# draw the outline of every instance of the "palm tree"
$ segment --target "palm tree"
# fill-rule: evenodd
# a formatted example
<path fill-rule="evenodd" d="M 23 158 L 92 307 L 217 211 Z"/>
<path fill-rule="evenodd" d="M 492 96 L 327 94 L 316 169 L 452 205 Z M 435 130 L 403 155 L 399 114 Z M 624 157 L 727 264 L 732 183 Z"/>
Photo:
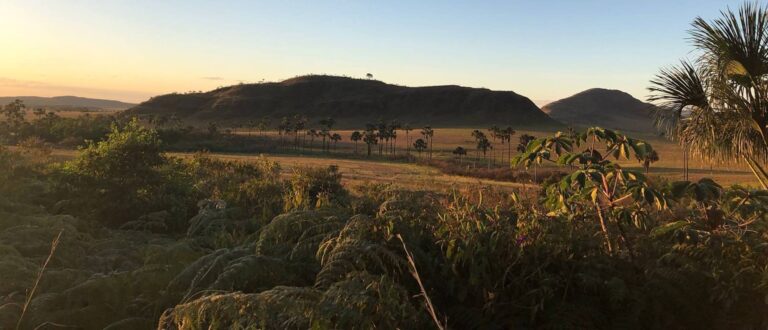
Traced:
<path fill-rule="evenodd" d="M 307 121 L 307 117 L 300 115 L 295 115 L 293 119 L 293 125 L 292 129 L 294 133 L 295 145 L 297 151 L 300 147 L 300 141 L 299 136 L 301 132 L 305 129 Z"/>
<path fill-rule="evenodd" d="M 337 142 L 341 140 L 342 139 L 341 135 L 337 133 L 334 133 L 329 137 L 332 142 L 333 140 L 333 147 L 334 151 L 336 150 Z"/>
<path fill-rule="evenodd" d="M 424 137 L 425 138 L 429 148 L 428 159 L 431 160 L 432 158 L 432 151 L 434 131 L 431 127 L 432 126 L 424 126 L 426 127 L 422 128 L 421 133 Z"/>
<path fill-rule="evenodd" d="M 317 130 L 313 128 L 314 129 L 309 129 L 306 134 L 310 137 L 310 144 L 309 148 L 312 149 L 314 148 L 314 139 L 319 136 L 319 134 Z"/>
<path fill-rule="evenodd" d="M 475 129 L 471 134 L 477 144 L 479 144 L 479 141 L 483 139 L 487 139 L 485 135 L 482 131 Z M 477 150 L 475 164 L 476 164 L 480 157 L 480 149 L 475 149 Z"/>
<path fill-rule="evenodd" d="M 479 152 L 482 152 L 484 160 L 485 159 L 487 159 L 486 154 L 487 156 L 487 152 L 490 148 L 492 151 L 492 145 L 490 141 L 484 136 L 482 138 L 478 139 L 477 144 L 477 148 Z M 490 159 L 488 159 L 488 166 L 490 169 Z"/>
<path fill-rule="evenodd" d="M 418 138 L 413 144 L 414 148 L 418 153 L 420 158 L 421 157 L 422 150 L 423 151 L 428 148 L 428 146 L 427 141 L 426 143 L 424 139 Z"/>
<path fill-rule="evenodd" d="M 467 153 L 466 149 L 460 146 L 457 146 L 452 152 L 453 154 L 458 156 L 460 163 L 463 163 L 462 158 L 462 157 L 466 155 Z"/>
<path fill-rule="evenodd" d="M 326 118 L 319 121 L 319 124 L 324 127 L 321 130 L 321 135 L 323 138 L 323 150 L 328 150 L 329 145 L 326 144 L 326 137 L 331 137 L 331 133 L 330 131 L 334 125 L 336 120 L 331 117 Z"/>
<path fill-rule="evenodd" d="M 508 159 L 507 164 L 511 163 L 511 150 L 512 146 L 511 141 L 512 136 L 516 133 L 514 129 L 510 126 L 507 126 L 506 128 L 502 130 L 502 143 L 503 145 L 506 140 L 508 152 Z"/>
<path fill-rule="evenodd" d="M 369 157 L 371 156 L 371 152 L 372 146 L 377 144 L 378 142 L 378 138 L 376 134 L 376 126 L 372 124 L 366 124 L 366 129 L 364 133 L 363 140 L 366 143 L 367 147 L 367 156 Z"/>
<path fill-rule="evenodd" d="M 388 127 L 386 123 L 383 119 L 380 119 L 378 124 L 377 127 L 378 133 L 377 131 L 378 138 L 379 140 L 384 142 L 379 144 L 379 155 L 381 156 L 383 152 L 384 145 L 389 141 L 389 134 Z"/>
<path fill-rule="evenodd" d="M 409 136 L 409 132 L 413 130 L 409 123 L 407 123 L 402 127 L 406 134 L 406 140 L 407 152 L 406 150 L 407 155 L 410 155 L 410 147 L 411 145 Z"/>
<path fill-rule="evenodd" d="M 393 156 L 396 154 L 397 136 L 397 130 L 401 128 L 402 125 L 396 120 L 392 120 L 389 124 L 389 135 L 391 136 L 392 140 L 391 148 L 391 152 Z"/>
<path fill-rule="evenodd" d="M 264 135 L 265 131 L 269 128 L 271 124 L 271 120 L 269 116 L 263 116 L 259 121 L 257 125 L 261 135 Z"/>
<path fill-rule="evenodd" d="M 282 118 L 281 122 L 278 126 L 278 133 L 280 137 L 280 144 L 283 145 L 283 138 L 284 134 L 288 134 L 290 132 L 292 125 L 291 120 L 292 119 L 286 116 Z"/>
<path fill-rule="evenodd" d="M 500 137 L 501 133 L 501 131 L 497 125 L 493 125 L 492 127 L 488 128 L 489 134 L 490 135 L 492 139 L 494 144 L 496 143 L 496 139 Z M 491 158 L 495 164 L 495 154 L 493 150 L 491 150 Z"/>
<path fill-rule="evenodd" d="M 532 141 L 536 139 L 535 137 L 527 134 L 524 134 L 519 137 L 519 143 L 516 149 L 519 152 L 525 152 L 528 144 Z"/>
<path fill-rule="evenodd" d="M 649 151 L 651 152 L 647 152 L 643 154 L 635 154 L 635 155 L 637 159 L 642 165 L 647 175 L 649 172 L 649 168 L 651 164 L 659 160 L 659 158 L 658 153 L 654 150 Z"/>
<path fill-rule="evenodd" d="M 357 149 L 358 143 L 359 141 L 363 139 L 363 133 L 362 135 L 359 131 L 355 131 L 351 134 L 350 139 L 354 142 L 355 150 L 354 148 L 354 153 L 357 154 L 358 152 L 358 147 Z"/>
<path fill-rule="evenodd" d="M 768 79 L 768 8 L 751 3 L 744 3 L 737 12 L 728 9 L 722 12 L 722 17 L 709 22 L 700 17 L 693 21 L 690 37 L 698 58 L 692 63 L 683 60 L 680 65 L 664 69 L 652 80 L 649 89 L 652 94 L 649 100 L 658 103 L 660 107 L 655 113 L 656 123 L 671 137 L 680 141 L 686 151 L 690 149 L 695 154 L 711 161 L 743 158 L 764 189 L 768 189 L 768 175 L 762 165 L 768 158 Z"/>
<path fill-rule="evenodd" d="M 321 138 L 322 136 L 322 149 L 321 147 L 322 152 L 326 152 L 328 149 L 328 144 L 330 143 L 326 143 L 326 139 L 330 137 L 331 135 L 331 133 L 325 128 L 323 128 L 318 134 Z"/>

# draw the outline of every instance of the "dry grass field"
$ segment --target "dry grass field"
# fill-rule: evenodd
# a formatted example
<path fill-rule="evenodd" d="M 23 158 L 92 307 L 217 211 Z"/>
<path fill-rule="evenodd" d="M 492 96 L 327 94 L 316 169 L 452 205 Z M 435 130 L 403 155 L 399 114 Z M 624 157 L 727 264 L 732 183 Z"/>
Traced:
<path fill-rule="evenodd" d="M 453 189 L 462 190 L 473 188 L 484 187 L 506 191 L 537 190 L 535 185 L 480 179 L 443 174 L 437 169 L 423 165 L 395 162 L 341 159 L 326 157 L 295 156 L 279 155 L 264 155 L 269 159 L 279 163 L 283 174 L 287 176 L 291 174 L 293 170 L 300 167 L 315 166 L 325 167 L 333 165 L 338 166 L 340 171 L 343 175 L 343 181 L 346 185 L 353 186 L 368 183 L 383 183 L 413 190 L 424 190 L 445 192 Z M 211 153 L 210 156 L 226 160 L 247 162 L 257 160 L 261 155 Z M 75 157 L 77 151 L 62 149 L 54 149 L 51 155 L 54 160 L 61 161 Z M 192 153 L 171 153 L 171 155 L 179 157 L 193 157 Z"/>
<path fill-rule="evenodd" d="M 279 163 L 285 175 L 290 175 L 293 169 L 310 166 L 318 166 L 322 167 L 334 165 L 339 167 L 340 172 L 343 173 L 343 183 L 352 186 L 370 182 L 391 184 L 396 186 L 413 190 L 448 191 L 452 189 L 463 190 L 469 188 L 490 187 L 508 191 L 523 189 L 536 189 L 531 185 L 526 185 L 517 183 L 488 180 L 449 175 L 444 174 L 435 168 L 414 164 L 395 162 L 372 161 L 362 160 L 338 159 L 323 157 L 269 155 L 265 157 Z M 251 161 L 260 156 L 250 155 L 211 154 L 217 158 L 238 161 Z M 180 156 L 187 156 L 190 154 L 173 154 Z"/>
<path fill-rule="evenodd" d="M 757 184 L 748 168 L 740 162 L 722 163 L 712 163 L 692 157 L 689 161 L 689 175 L 691 180 L 697 180 L 704 177 L 712 178 L 724 185 L 740 184 L 753 185 Z M 670 180 L 683 180 L 683 149 L 677 144 L 664 138 L 647 134 L 629 134 L 633 137 L 643 139 L 650 143 L 659 154 L 660 160 L 650 166 L 650 174 L 664 177 Z M 477 156 L 474 140 L 471 135 L 473 129 L 467 128 L 434 128 L 434 158 L 443 159 L 454 157 L 451 151 L 459 145 L 468 150 L 468 159 Z M 354 130 L 339 130 L 334 132 L 340 134 L 344 139 L 338 144 L 336 152 L 350 153 L 354 151 L 354 146 L 348 138 Z M 517 130 L 512 139 L 512 154 L 515 155 L 519 136 L 526 134 L 538 137 L 542 137 L 554 134 L 556 131 L 541 131 Z M 508 157 L 508 146 L 496 141 L 493 151 L 489 151 L 488 157 L 492 155 L 500 166 Z M 403 131 L 398 131 L 397 145 L 399 154 L 406 150 L 406 137 Z M 619 163 L 628 168 L 641 169 L 640 163 L 631 159 Z M 419 129 L 415 129 L 408 134 L 411 142 L 421 137 Z M 360 154 L 365 153 L 365 144 L 359 142 L 357 147 Z M 277 133 L 273 132 L 264 133 L 277 139 Z M 314 140 L 314 146 L 319 148 L 321 142 Z M 247 132 L 241 131 L 236 134 L 247 134 Z M 484 133 L 488 134 L 487 130 L 483 129 Z M 502 151 L 504 160 L 502 161 Z"/>

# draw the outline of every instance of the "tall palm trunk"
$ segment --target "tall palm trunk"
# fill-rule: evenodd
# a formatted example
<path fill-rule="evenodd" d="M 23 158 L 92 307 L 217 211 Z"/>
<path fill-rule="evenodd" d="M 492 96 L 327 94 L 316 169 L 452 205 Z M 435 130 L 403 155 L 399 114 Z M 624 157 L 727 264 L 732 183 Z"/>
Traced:
<path fill-rule="evenodd" d="M 432 159 L 433 147 L 433 137 L 430 136 L 428 139 L 429 145 L 429 161 L 433 160 Z"/>
<path fill-rule="evenodd" d="M 406 151 L 407 155 L 410 155 L 410 142 L 409 133 L 406 129 L 406 143 L 407 149 Z"/>

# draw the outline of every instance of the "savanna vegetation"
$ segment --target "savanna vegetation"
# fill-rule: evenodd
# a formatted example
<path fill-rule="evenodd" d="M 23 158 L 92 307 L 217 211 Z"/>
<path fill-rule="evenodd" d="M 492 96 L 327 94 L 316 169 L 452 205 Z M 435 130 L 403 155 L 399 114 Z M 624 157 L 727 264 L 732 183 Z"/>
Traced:
<path fill-rule="evenodd" d="M 186 158 L 168 154 L 172 130 L 145 125 L 137 119 L 93 117 L 91 128 L 46 114 L 31 123 L 18 116 L 24 105 L 17 102 L 3 108 L 2 139 L 17 146 L 0 150 L 0 329 L 78 328 L 91 329 L 414 329 L 595 328 L 751 329 L 768 328 L 768 190 L 747 186 L 724 186 L 711 179 L 673 181 L 645 174 L 648 165 L 662 158 L 649 142 L 598 126 L 535 137 L 505 128 L 473 131 L 475 159 L 467 160 L 469 150 L 457 146 L 453 161 L 492 172 L 495 152 L 539 183 L 540 189 L 511 192 L 478 187 L 470 191 L 413 191 L 386 184 L 344 185 L 338 167 L 297 167 L 289 172 L 265 156 L 251 162 L 220 160 L 203 151 Z M 726 12 L 722 21 L 695 23 L 693 35 L 719 51 L 705 54 L 701 65 L 728 63 L 717 75 L 712 69 L 663 71 L 651 88 L 668 111 L 679 114 L 669 127 L 670 136 L 680 139 L 693 154 L 702 157 L 742 156 L 763 183 L 765 113 L 762 71 L 766 57 L 745 56 L 768 50 L 768 10 L 747 4 L 737 13 Z M 413 133 L 407 125 L 371 124 L 353 134 L 362 158 L 376 154 L 397 156 L 397 130 L 404 132 L 409 152 L 422 160 L 439 163 L 433 156 L 435 129 L 426 126 Z M 308 127 L 299 115 L 283 121 L 279 148 L 310 149 L 317 142 L 322 153 L 333 153 L 340 133 L 333 131 L 334 120 L 325 118 L 319 130 Z M 73 136 L 81 146 L 73 160 L 53 160 L 46 148 Z M 219 140 L 220 128 L 212 122 L 206 132 L 186 131 Z M 55 135 L 59 126 L 74 127 L 67 135 Z M 625 168 L 625 162 L 640 163 L 638 168 Z M 721 85 L 695 89 L 696 83 Z M 715 122 L 734 129 L 715 130 Z"/>
<path fill-rule="evenodd" d="M 305 168 L 281 177 L 279 166 L 267 159 L 252 163 L 219 161 L 202 153 L 184 160 L 164 155 L 157 132 L 132 122 L 113 125 L 105 140 L 88 144 L 74 160 L 61 163 L 42 162 L 35 154 L 3 150 L 1 155 L 0 236 L 3 279 L 0 318 L 3 328 L 35 328 L 41 325 L 120 329 L 155 328 L 498 328 L 519 327 L 632 328 L 689 327 L 728 328 L 766 325 L 766 269 L 765 233 L 768 193 L 743 187 L 724 188 L 709 180 L 671 183 L 651 180 L 638 171 L 626 170 L 612 161 L 651 151 L 650 145 L 609 130 L 593 128 L 572 139 L 564 134 L 530 141 L 525 152 L 512 160 L 524 167 L 551 160 L 574 167 L 569 175 L 548 180 L 538 195 L 508 194 L 488 189 L 462 194 L 402 191 L 387 185 L 364 185 L 350 191 L 340 183 L 341 175 L 335 168 Z"/>

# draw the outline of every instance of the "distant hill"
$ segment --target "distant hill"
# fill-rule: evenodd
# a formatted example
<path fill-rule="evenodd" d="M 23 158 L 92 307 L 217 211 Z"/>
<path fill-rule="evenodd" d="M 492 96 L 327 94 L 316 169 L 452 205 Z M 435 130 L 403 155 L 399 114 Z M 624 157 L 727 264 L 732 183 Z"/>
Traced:
<path fill-rule="evenodd" d="M 359 126 L 367 122 L 376 122 L 379 118 L 387 120 L 395 119 L 417 125 L 449 126 L 460 127 L 496 124 L 500 125 L 549 127 L 560 125 L 545 114 L 530 99 L 512 92 L 454 86 L 409 87 L 387 84 L 379 81 L 332 76 L 303 76 L 275 83 L 243 84 L 220 88 L 209 92 L 165 95 L 155 97 L 127 111 L 126 114 L 138 114 L 175 115 L 185 120 L 234 122 L 269 116 L 275 122 L 281 117 L 294 114 L 303 114 L 313 121 L 330 116 L 336 119 L 339 127 Z"/>
<path fill-rule="evenodd" d="M 124 110 L 135 106 L 135 104 L 112 100 L 98 99 L 70 96 L 43 97 L 31 96 L 11 96 L 7 97 L 0 97 L 0 105 L 4 105 L 19 99 L 23 101 L 26 106 L 33 108 L 39 107 L 63 109 L 78 109 L 101 110 Z"/>
<path fill-rule="evenodd" d="M 625 131 L 644 132 L 655 132 L 651 113 L 653 105 L 641 101 L 624 92 L 617 90 L 595 88 L 587 90 L 566 98 L 545 105 L 542 110 L 554 119 L 567 125 L 580 126 L 598 126 Z"/>

